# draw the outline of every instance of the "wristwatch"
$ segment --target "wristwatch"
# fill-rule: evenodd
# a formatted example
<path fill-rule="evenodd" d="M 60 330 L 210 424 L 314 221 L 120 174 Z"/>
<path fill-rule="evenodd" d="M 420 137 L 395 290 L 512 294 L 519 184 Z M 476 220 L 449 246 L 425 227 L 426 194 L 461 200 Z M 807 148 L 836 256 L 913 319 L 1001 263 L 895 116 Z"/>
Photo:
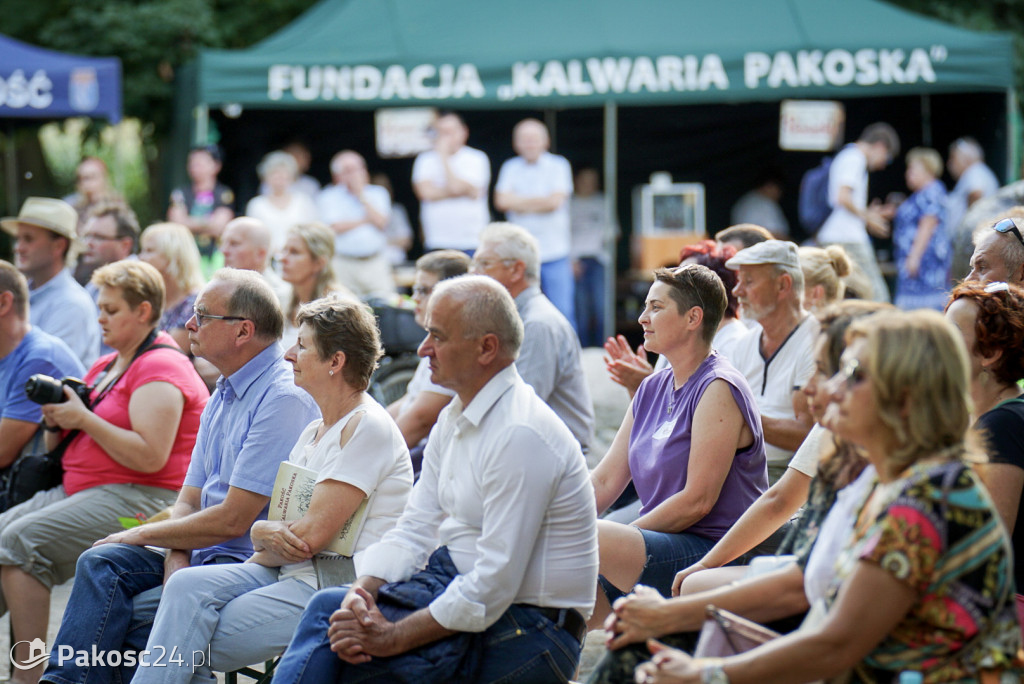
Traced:
<path fill-rule="evenodd" d="M 730 684 L 729 676 L 724 672 L 722 659 L 717 658 L 715 659 L 704 659 L 704 664 L 700 672 L 702 684 Z"/>

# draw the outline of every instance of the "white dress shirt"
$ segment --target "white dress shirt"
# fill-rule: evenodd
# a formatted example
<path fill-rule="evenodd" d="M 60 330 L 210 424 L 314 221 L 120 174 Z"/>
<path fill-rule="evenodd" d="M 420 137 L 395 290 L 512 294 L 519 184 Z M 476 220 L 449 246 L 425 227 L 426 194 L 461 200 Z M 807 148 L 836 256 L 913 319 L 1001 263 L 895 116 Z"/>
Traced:
<path fill-rule="evenodd" d="M 574 609 L 589 617 L 593 608 L 598 567 L 595 499 L 586 464 L 578 444 L 560 419 L 542 402 L 511 365 L 494 376 L 464 408 L 458 396 L 441 413 L 427 443 L 421 476 L 397 526 L 363 554 L 361 572 L 388 581 L 404 581 L 421 568 L 438 545 L 446 545 L 460 574 L 429 607 L 432 617 L 446 629 L 468 632 L 483 632 L 514 603 Z"/>

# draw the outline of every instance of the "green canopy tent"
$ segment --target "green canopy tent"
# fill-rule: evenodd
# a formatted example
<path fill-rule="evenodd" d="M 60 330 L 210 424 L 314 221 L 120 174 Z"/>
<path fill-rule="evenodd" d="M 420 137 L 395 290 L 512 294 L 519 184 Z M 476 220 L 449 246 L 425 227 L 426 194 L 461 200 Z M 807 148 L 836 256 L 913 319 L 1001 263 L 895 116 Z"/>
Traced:
<path fill-rule="evenodd" d="M 621 118 L 623 139 L 630 135 L 630 151 L 645 147 L 632 136 L 662 136 L 646 143 L 648 150 L 683 132 L 674 120 L 666 132 L 626 121 L 628 111 L 684 105 L 686 123 L 700 120 L 700 136 L 709 136 L 721 121 L 738 116 L 734 104 L 756 109 L 766 121 L 773 115 L 766 105 L 786 98 L 867 101 L 902 97 L 912 102 L 907 121 L 921 121 L 911 140 L 931 144 L 930 97 L 972 93 L 984 98 L 984 136 L 970 129 L 936 136 L 950 140 L 964 132 L 978 135 L 990 150 L 996 146 L 1004 168 L 1009 168 L 1009 113 L 1012 109 L 1013 55 L 1010 36 L 965 31 L 874 0 L 658 0 L 519 0 L 503 3 L 474 0 L 324 0 L 287 27 L 248 50 L 204 50 L 181 78 L 178 140 L 205 140 L 211 109 L 222 128 L 236 125 L 216 111 L 244 111 L 238 125 L 255 112 L 370 110 L 382 107 L 435 106 L 461 110 L 565 112 L 587 109 L 600 112 L 607 188 L 615 188 Z M 738 121 L 731 138 L 690 166 L 700 169 L 721 161 L 722 149 L 738 156 L 736 135 L 746 133 Z M 764 144 L 778 127 L 776 109 L 774 122 L 763 123 L 758 144 Z M 962 99 L 946 98 L 943 113 L 962 105 Z M 862 107 L 864 117 L 879 116 L 872 107 Z M 619 192 L 606 192 L 613 205 Z M 848 124 L 861 126 L 855 115 Z"/>

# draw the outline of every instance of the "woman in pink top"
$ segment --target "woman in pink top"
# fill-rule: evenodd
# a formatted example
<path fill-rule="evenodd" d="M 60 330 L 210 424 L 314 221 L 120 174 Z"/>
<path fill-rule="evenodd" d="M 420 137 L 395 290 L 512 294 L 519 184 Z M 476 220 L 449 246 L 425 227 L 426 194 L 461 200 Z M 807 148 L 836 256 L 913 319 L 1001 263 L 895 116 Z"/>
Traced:
<path fill-rule="evenodd" d="M 95 541 L 123 528 L 119 518 L 146 518 L 172 504 L 187 469 L 208 392 L 186 356 L 168 334 L 156 332 L 165 296 L 161 273 L 145 262 L 124 260 L 97 269 L 91 280 L 99 287 L 99 319 L 104 342 L 116 352 L 99 358 L 87 374 L 90 408 L 69 388 L 64 388 L 64 401 L 43 405 L 48 449 L 76 430 L 63 456 L 63 485 L 42 492 L 0 515 L 0 583 L 3 589 L 0 610 L 10 609 L 13 632 L 18 642 L 14 655 L 16 663 L 29 661 L 29 641 L 46 637 L 51 587 L 73 577 L 77 557 Z M 13 681 L 36 682 L 42 670 L 42 663 L 34 669 L 15 671 Z"/>

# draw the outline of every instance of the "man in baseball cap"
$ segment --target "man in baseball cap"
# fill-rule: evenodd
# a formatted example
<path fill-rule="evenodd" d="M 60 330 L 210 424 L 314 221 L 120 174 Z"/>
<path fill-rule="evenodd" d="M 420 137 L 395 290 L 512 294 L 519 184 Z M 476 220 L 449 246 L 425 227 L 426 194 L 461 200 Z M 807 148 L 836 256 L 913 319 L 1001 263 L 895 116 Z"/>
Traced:
<path fill-rule="evenodd" d="M 737 271 L 737 284 L 733 291 L 740 305 L 742 317 L 759 323 L 737 341 L 730 360 L 745 376 L 758 403 L 764 431 L 770 482 L 775 483 L 785 471 L 793 454 L 812 428 L 808 417 L 794 418 L 792 404 L 793 387 L 803 386 L 814 370 L 813 345 L 820 331 L 817 319 L 805 311 L 802 305 L 804 281 L 796 245 L 789 241 L 767 240 L 740 251 L 725 263 L 727 267 Z"/>
<path fill-rule="evenodd" d="M 31 324 L 63 340 L 78 356 L 87 369 L 100 353 L 100 335 L 95 304 L 83 287 L 76 282 L 66 267 L 68 256 L 75 246 L 78 217 L 74 209 L 64 201 L 50 198 L 30 197 L 24 203 L 17 217 L 8 217 L 0 221 L 0 226 L 15 238 L 14 248 L 15 264 L 29 281 L 30 313 Z"/>

